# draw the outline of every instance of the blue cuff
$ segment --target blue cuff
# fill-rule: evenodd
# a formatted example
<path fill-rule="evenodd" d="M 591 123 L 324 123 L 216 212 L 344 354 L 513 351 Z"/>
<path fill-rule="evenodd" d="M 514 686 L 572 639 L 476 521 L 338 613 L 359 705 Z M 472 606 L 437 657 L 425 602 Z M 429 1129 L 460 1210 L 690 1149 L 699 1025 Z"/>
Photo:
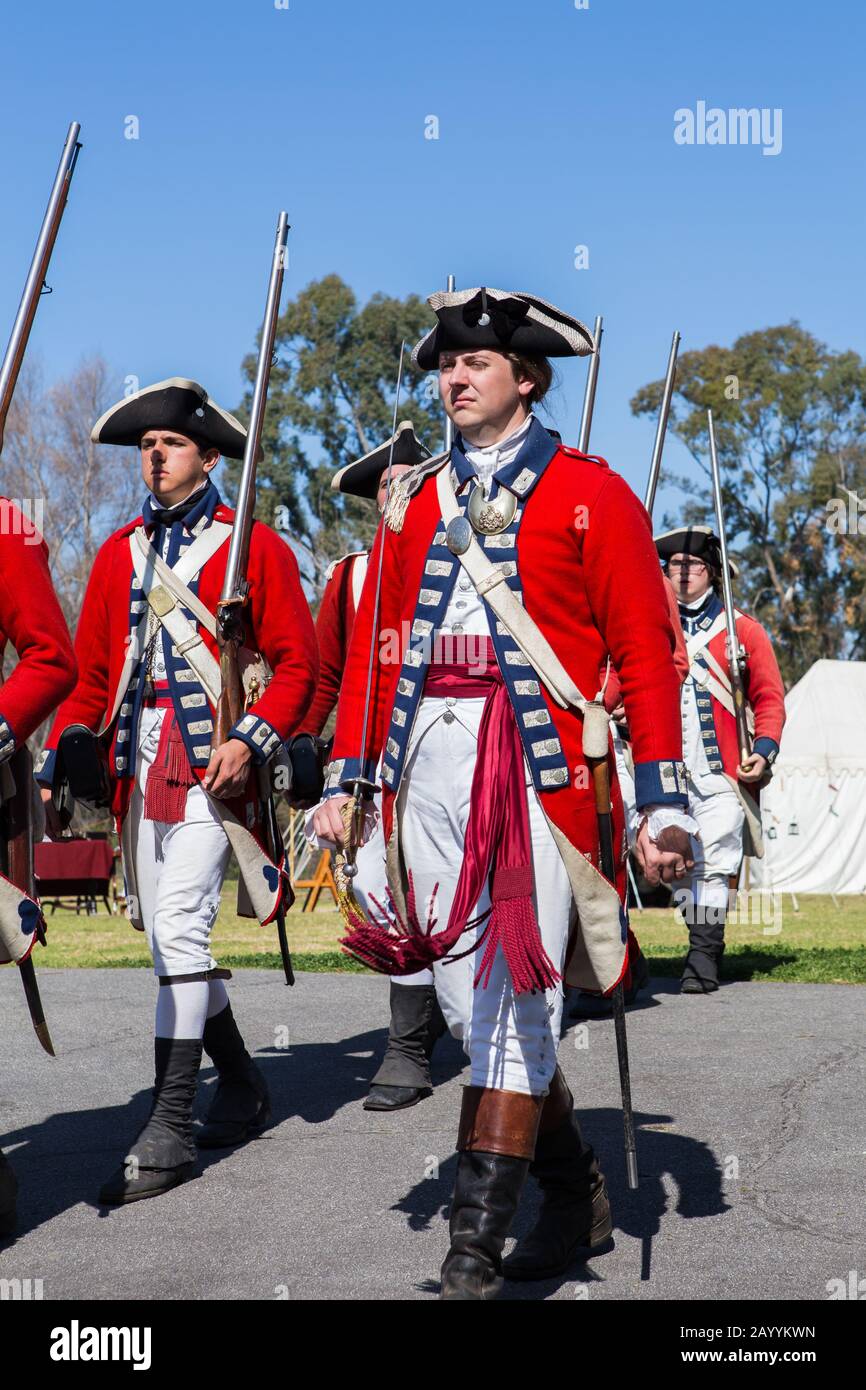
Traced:
<path fill-rule="evenodd" d="M 0 713 L 0 764 L 6 761 L 15 752 L 17 741 L 14 732 L 4 717 Z"/>
<path fill-rule="evenodd" d="M 661 760 L 635 764 L 634 773 L 636 804 L 638 811 L 649 805 L 687 807 L 688 799 L 685 766 L 682 761 Z"/>
<path fill-rule="evenodd" d="M 46 749 L 39 755 L 34 766 L 34 779 L 41 786 L 53 789 L 56 770 L 57 753 L 56 749 Z"/>
<path fill-rule="evenodd" d="M 769 765 L 773 764 L 777 757 L 779 752 L 779 745 L 777 741 L 767 736 L 761 736 L 754 741 L 752 751 L 764 757 Z"/>
<path fill-rule="evenodd" d="M 362 763 L 357 757 L 332 761 L 326 770 L 326 779 L 323 800 L 338 795 L 353 794 L 355 780 L 366 780 L 378 788 L 376 781 L 377 763 L 369 758 Z"/>
<path fill-rule="evenodd" d="M 273 727 L 265 720 L 248 711 L 239 719 L 229 732 L 229 737 L 238 739 L 251 748 L 256 765 L 262 765 L 275 753 L 282 743 L 281 737 Z"/>

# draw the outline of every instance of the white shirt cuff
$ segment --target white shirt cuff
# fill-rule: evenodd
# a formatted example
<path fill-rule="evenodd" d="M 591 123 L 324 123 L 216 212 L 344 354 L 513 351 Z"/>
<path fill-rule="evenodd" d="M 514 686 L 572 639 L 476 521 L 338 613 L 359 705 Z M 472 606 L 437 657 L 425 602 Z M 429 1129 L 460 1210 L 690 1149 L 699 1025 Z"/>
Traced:
<path fill-rule="evenodd" d="M 699 839 L 699 828 L 693 817 L 680 808 L 667 806 L 647 806 L 640 811 L 639 816 L 641 824 L 646 818 L 650 839 L 655 843 L 663 830 L 669 827 L 674 827 L 682 829 Z"/>
<path fill-rule="evenodd" d="M 304 834 L 310 847 L 316 849 L 329 849 L 333 851 L 335 847 L 335 841 L 317 835 L 313 823 L 313 819 L 317 811 L 330 799 L 325 798 L 305 813 L 304 826 Z M 381 814 L 377 797 L 375 802 L 369 803 L 365 812 L 360 845 L 366 844 L 373 833 L 379 822 Z"/>

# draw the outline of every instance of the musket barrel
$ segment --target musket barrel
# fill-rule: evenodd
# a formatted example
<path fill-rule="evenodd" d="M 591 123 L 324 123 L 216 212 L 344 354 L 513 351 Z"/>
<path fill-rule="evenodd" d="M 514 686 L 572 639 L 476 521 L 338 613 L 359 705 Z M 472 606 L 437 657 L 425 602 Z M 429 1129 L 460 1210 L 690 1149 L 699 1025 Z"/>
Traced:
<path fill-rule="evenodd" d="M 37 306 L 64 210 L 69 186 L 80 146 L 78 139 L 81 124 L 72 121 L 69 128 L 19 306 L 0 370 L 0 448 L 2 444 L 6 420 L 29 337 Z"/>
<path fill-rule="evenodd" d="M 719 537 L 722 575 L 722 585 L 726 624 L 729 668 L 740 752 L 742 760 L 749 756 L 750 751 L 742 676 L 742 662 L 740 645 L 737 633 L 723 512 L 720 473 L 718 461 L 712 411 L 708 409 L 707 414 L 713 496 Z"/>
<path fill-rule="evenodd" d="M 660 473 L 663 449 L 675 381 L 678 349 L 681 338 L 680 332 L 675 330 L 672 339 L 653 449 L 650 472 L 645 500 L 645 508 L 652 517 L 656 491 Z"/>
<path fill-rule="evenodd" d="M 241 590 L 242 575 L 245 567 L 245 549 L 248 542 L 254 504 L 257 461 L 262 435 L 285 263 L 285 256 L 289 226 L 286 212 L 282 211 L 279 215 L 260 342 L 250 415 L 235 516 L 220 603 L 242 599 L 246 595 Z"/>
<path fill-rule="evenodd" d="M 587 377 L 581 416 L 578 443 L 578 449 L 585 454 L 588 450 L 595 400 L 600 358 L 600 349 L 603 330 L 603 316 L 596 316 L 593 333 L 594 351 L 591 357 Z"/>

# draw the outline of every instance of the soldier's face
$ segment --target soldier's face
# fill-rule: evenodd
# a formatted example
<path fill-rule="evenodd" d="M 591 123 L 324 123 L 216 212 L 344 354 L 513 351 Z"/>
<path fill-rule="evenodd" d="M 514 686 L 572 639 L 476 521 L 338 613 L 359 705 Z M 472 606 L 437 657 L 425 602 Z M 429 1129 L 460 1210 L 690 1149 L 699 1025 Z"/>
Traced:
<path fill-rule="evenodd" d="M 384 511 L 387 487 L 388 473 L 387 467 L 382 473 L 379 482 L 376 499 L 378 512 L 381 514 Z M 407 464 L 392 464 L 391 469 L 391 479 L 392 481 L 404 473 L 408 472 L 411 466 Z"/>
<path fill-rule="evenodd" d="M 711 587 L 711 574 L 707 565 L 701 560 L 687 554 L 676 554 L 668 561 L 668 575 L 679 599 L 685 602 L 695 601 Z"/>
<path fill-rule="evenodd" d="M 214 448 L 203 453 L 195 441 L 175 431 L 154 430 L 145 432 L 140 441 L 142 476 L 146 486 L 163 505 L 171 506 L 185 499 L 205 478 L 218 462 L 219 454 Z"/>
<path fill-rule="evenodd" d="M 445 410 L 458 429 L 471 432 L 486 425 L 510 419 L 533 391 L 533 383 L 527 379 L 515 381 L 511 361 L 502 353 L 491 349 L 464 353 L 442 352 L 439 364 L 439 389 Z"/>

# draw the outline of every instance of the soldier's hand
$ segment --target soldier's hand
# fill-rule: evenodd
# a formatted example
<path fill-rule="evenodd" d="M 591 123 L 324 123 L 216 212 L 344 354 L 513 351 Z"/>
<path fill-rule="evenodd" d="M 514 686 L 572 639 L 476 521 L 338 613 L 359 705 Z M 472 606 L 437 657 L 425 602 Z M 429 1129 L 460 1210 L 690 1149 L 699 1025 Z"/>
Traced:
<path fill-rule="evenodd" d="M 740 780 L 750 783 L 761 781 L 766 771 L 768 761 L 760 754 L 754 752 L 738 766 L 738 776 Z"/>
<path fill-rule="evenodd" d="M 212 795 L 220 799 L 229 799 L 242 795 L 245 790 L 249 773 L 249 766 L 252 755 L 251 749 L 243 740 L 236 738 L 228 738 L 222 746 L 211 754 L 203 785 Z"/>
<path fill-rule="evenodd" d="M 638 833 L 635 849 L 643 874 L 650 885 L 655 886 L 661 881 L 668 883 L 681 879 L 694 867 L 689 834 L 683 829 L 673 826 L 665 827 L 655 843 L 650 839 L 647 821 L 645 819 Z"/>
<path fill-rule="evenodd" d="M 58 813 L 53 801 L 52 793 L 50 788 L 42 787 L 40 791 L 45 815 L 45 828 L 49 838 L 54 841 L 64 838 L 64 829 Z"/>
<path fill-rule="evenodd" d="M 322 839 L 331 841 L 335 846 L 343 846 L 345 834 L 341 811 L 343 806 L 351 799 L 348 795 L 338 795 L 324 801 L 315 813 L 313 819 L 313 825 L 317 835 Z"/>

